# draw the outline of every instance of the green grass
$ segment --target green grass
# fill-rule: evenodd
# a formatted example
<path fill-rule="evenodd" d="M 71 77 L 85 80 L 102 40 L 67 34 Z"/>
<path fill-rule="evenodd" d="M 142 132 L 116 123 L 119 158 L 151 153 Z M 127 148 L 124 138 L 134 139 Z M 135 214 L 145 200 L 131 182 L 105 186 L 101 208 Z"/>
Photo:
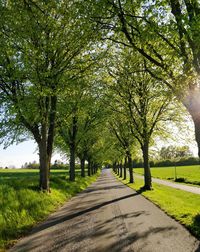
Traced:
<path fill-rule="evenodd" d="M 200 165 L 195 165 L 191 166 L 177 166 L 176 169 L 177 178 L 183 178 L 183 182 L 192 184 L 196 185 L 200 185 Z M 162 167 L 156 168 L 152 167 L 151 170 L 152 177 L 163 179 L 167 179 L 174 180 L 175 176 L 175 168 L 173 167 Z M 143 174 L 143 168 L 136 168 L 135 167 L 134 172 L 141 174 Z"/>
<path fill-rule="evenodd" d="M 97 179 L 97 175 L 90 177 L 82 178 L 78 176 L 75 182 L 71 182 L 67 179 L 68 175 L 67 170 L 52 170 L 51 175 L 51 183 L 50 181 L 51 190 L 50 194 L 43 193 L 38 190 L 38 170 L 18 170 L 0 170 L 0 251 L 13 244 L 14 240 L 18 238 L 29 230 L 33 225 L 42 220 L 55 210 L 68 199 L 87 187 L 91 183 Z"/>
<path fill-rule="evenodd" d="M 169 215 L 180 222 L 182 224 L 189 230 L 197 237 L 200 238 L 200 196 L 198 195 L 168 187 L 169 186 L 160 185 L 153 182 L 153 190 L 149 191 L 145 191 L 141 193 L 144 196 L 157 205 Z M 124 180 L 120 178 L 117 178 L 122 182 L 132 188 L 138 191 L 144 185 L 143 180 L 139 178 L 135 178 L 135 184 L 130 184 L 128 180 Z"/>

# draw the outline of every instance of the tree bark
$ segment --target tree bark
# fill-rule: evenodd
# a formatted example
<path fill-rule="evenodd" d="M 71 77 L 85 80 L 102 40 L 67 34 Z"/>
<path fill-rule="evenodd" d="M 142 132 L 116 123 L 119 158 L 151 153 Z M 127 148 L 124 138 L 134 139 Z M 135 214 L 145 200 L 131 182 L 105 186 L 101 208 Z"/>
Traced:
<path fill-rule="evenodd" d="M 39 186 L 41 191 L 51 192 L 50 191 L 49 183 L 50 165 L 50 161 L 49 163 L 50 158 L 47 153 L 47 128 L 46 124 L 43 124 L 41 128 L 41 140 L 39 144 L 39 152 L 40 170 L 40 177 Z"/>
<path fill-rule="evenodd" d="M 70 165 L 69 176 L 69 180 L 71 181 L 75 181 L 75 147 L 73 143 L 70 147 Z"/>
<path fill-rule="evenodd" d="M 114 162 L 113 167 L 114 172 L 117 173 L 117 169 L 116 162 Z"/>
<path fill-rule="evenodd" d="M 129 151 L 127 154 L 128 158 L 128 162 L 129 172 L 129 180 L 130 178 L 129 182 L 132 183 L 134 182 L 133 174 L 132 159 L 131 154 Z"/>
<path fill-rule="evenodd" d="M 94 165 L 92 161 L 91 163 L 91 175 L 95 174 L 94 173 Z"/>
<path fill-rule="evenodd" d="M 117 174 L 119 177 L 119 163 L 117 163 Z"/>
<path fill-rule="evenodd" d="M 96 174 L 98 169 L 98 165 L 96 164 L 94 164 L 94 174 Z"/>
<path fill-rule="evenodd" d="M 91 162 L 89 158 L 88 161 L 88 176 L 91 176 Z"/>
<path fill-rule="evenodd" d="M 119 166 L 120 172 L 119 177 L 122 177 L 122 172 L 123 168 L 122 163 L 121 161 Z"/>
<path fill-rule="evenodd" d="M 194 123 L 195 131 L 195 138 L 197 143 L 198 149 L 198 156 L 200 159 L 200 117 L 198 118 L 193 119 Z"/>
<path fill-rule="evenodd" d="M 70 181 L 75 181 L 75 159 L 76 143 L 77 127 L 77 119 L 76 115 L 73 115 L 72 120 L 72 131 L 70 135 L 70 172 L 69 177 Z"/>
<path fill-rule="evenodd" d="M 81 177 L 85 177 L 85 158 L 81 158 L 80 160 L 81 168 Z"/>
<path fill-rule="evenodd" d="M 50 178 L 50 166 L 53 147 L 53 144 L 55 132 L 56 111 L 57 109 L 57 98 L 56 96 L 52 96 L 50 97 L 46 97 L 45 99 L 45 103 L 47 112 L 50 108 L 49 113 L 44 114 L 44 120 L 41 126 L 41 130 L 40 137 L 38 131 L 36 132 L 33 128 L 32 132 L 38 144 L 39 150 L 40 172 L 39 186 L 42 191 L 50 192 L 49 180 Z"/>
<path fill-rule="evenodd" d="M 124 175 L 123 179 L 126 180 L 126 175 L 127 161 L 127 157 L 125 157 L 124 166 L 123 164 Z"/>
<path fill-rule="evenodd" d="M 151 190 L 152 189 L 151 176 L 150 168 L 149 163 L 149 144 L 147 140 L 142 147 L 143 156 L 144 166 L 144 185 L 143 189 L 147 190 Z"/>
<path fill-rule="evenodd" d="M 195 91 L 190 91 L 189 95 L 184 99 L 183 104 L 184 104 L 186 108 L 189 112 L 192 118 L 194 123 L 195 133 L 195 138 L 197 143 L 198 149 L 198 155 L 200 159 L 200 109 L 200 92 L 197 92 L 197 90 L 193 90 Z"/>
<path fill-rule="evenodd" d="M 40 175 L 39 186 L 41 191 L 43 191 L 50 192 L 49 181 L 49 172 L 50 168 L 49 163 L 49 158 L 47 154 L 46 147 L 45 149 L 42 143 L 41 144 L 39 147 L 39 153 L 40 169 Z"/>

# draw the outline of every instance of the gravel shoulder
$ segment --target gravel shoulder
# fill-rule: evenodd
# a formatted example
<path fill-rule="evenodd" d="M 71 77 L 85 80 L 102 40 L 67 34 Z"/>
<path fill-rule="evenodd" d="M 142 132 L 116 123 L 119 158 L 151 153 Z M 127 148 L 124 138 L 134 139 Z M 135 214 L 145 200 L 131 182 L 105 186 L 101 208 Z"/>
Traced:
<path fill-rule="evenodd" d="M 101 252 L 123 252 L 127 251 L 142 252 L 195 252 L 200 251 L 200 242 L 195 238 L 180 224 L 168 216 L 161 210 L 149 201 L 130 188 L 124 185 L 115 178 L 109 169 L 104 169 L 99 179 L 84 191 L 73 198 L 63 206 L 60 210 L 53 214 L 44 222 L 34 228 L 30 235 L 20 240 L 9 252 L 45 251 L 82 252 L 90 251 Z"/>

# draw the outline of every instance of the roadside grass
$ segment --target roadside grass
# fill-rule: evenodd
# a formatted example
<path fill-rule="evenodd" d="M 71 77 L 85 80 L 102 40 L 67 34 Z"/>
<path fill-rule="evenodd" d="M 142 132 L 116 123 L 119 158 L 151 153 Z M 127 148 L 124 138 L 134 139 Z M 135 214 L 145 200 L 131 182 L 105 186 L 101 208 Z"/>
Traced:
<path fill-rule="evenodd" d="M 151 171 L 152 177 L 168 180 L 175 180 L 175 174 L 176 172 L 177 181 L 175 182 L 180 182 L 192 184 L 196 185 L 200 185 L 200 165 L 193 165 L 191 166 L 177 166 L 175 172 L 175 167 L 155 167 L 151 168 Z M 144 175 L 144 169 L 142 168 L 134 168 L 134 172 L 140 174 Z"/>
<path fill-rule="evenodd" d="M 153 190 L 149 191 L 144 191 L 140 193 L 154 203 L 167 213 L 167 214 L 175 219 L 185 226 L 190 232 L 198 238 L 200 238 L 200 199 L 199 195 L 172 188 L 170 187 L 154 183 L 153 184 Z M 143 180 L 139 178 L 135 178 L 134 184 L 129 183 L 129 179 L 125 180 L 119 177 L 115 174 L 116 177 L 123 183 L 137 191 L 140 191 L 140 189 L 144 184 Z"/>
<path fill-rule="evenodd" d="M 70 182 L 68 179 L 68 172 L 65 170 L 52 170 L 51 173 L 51 183 L 50 181 L 51 191 L 49 195 L 38 190 L 38 170 L 14 170 L 4 170 L 0 172 L 0 244 L 0 251 L 4 251 L 8 247 L 12 245 L 15 241 L 17 239 L 24 234 L 37 223 L 45 219 L 50 213 L 54 211 L 67 200 L 69 199 L 77 193 L 85 189 L 90 184 L 95 181 L 99 173 L 93 176 L 84 178 L 80 177 L 80 173 L 77 177 L 76 182 Z"/>

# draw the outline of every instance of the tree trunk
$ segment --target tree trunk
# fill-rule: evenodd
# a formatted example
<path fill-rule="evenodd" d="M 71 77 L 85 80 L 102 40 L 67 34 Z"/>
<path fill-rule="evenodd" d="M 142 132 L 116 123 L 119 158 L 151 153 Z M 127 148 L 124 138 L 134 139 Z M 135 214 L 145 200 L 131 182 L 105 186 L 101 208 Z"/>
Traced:
<path fill-rule="evenodd" d="M 146 141 L 142 147 L 143 156 L 144 166 L 144 187 L 142 187 L 146 190 L 150 190 L 152 189 L 151 176 L 150 168 L 149 163 L 149 143 L 147 142 Z"/>
<path fill-rule="evenodd" d="M 91 166 L 91 175 L 95 174 L 94 173 L 94 165 L 92 161 Z"/>
<path fill-rule="evenodd" d="M 120 172 L 119 177 L 122 177 L 122 172 L 123 168 L 122 163 L 121 161 L 119 167 L 120 168 Z"/>
<path fill-rule="evenodd" d="M 41 191 L 43 191 L 50 192 L 49 181 L 49 172 L 50 168 L 49 163 L 49 157 L 47 155 L 47 150 L 42 143 L 39 147 L 39 152 L 40 170 L 40 177 L 39 186 Z"/>
<path fill-rule="evenodd" d="M 75 181 L 75 158 L 76 144 L 77 128 L 77 116 L 75 115 L 73 115 L 72 120 L 72 131 L 70 133 L 70 175 L 69 173 L 70 177 L 69 176 L 70 181 Z"/>
<path fill-rule="evenodd" d="M 114 162 L 113 167 L 114 172 L 117 173 L 117 169 L 116 162 Z"/>
<path fill-rule="evenodd" d="M 88 176 L 91 176 L 91 162 L 89 158 L 88 161 Z"/>
<path fill-rule="evenodd" d="M 53 147 L 54 138 L 55 132 L 56 110 L 57 110 L 57 98 L 56 96 L 52 96 L 50 97 L 46 97 L 45 100 L 45 107 L 50 109 L 49 114 L 48 113 L 44 115 L 44 120 L 41 126 L 41 136 L 39 133 L 38 129 L 34 128 L 32 130 L 33 136 L 34 134 L 35 139 L 38 144 L 39 150 L 40 173 L 39 186 L 42 191 L 50 192 L 49 180 L 50 178 L 50 166 Z"/>
<path fill-rule="evenodd" d="M 133 175 L 133 174 L 132 159 L 131 154 L 129 151 L 127 154 L 128 158 L 128 162 L 129 172 L 129 177 L 130 181 L 128 182 L 133 183 L 134 182 Z"/>
<path fill-rule="evenodd" d="M 195 139 L 197 143 L 198 149 L 198 155 L 200 159 L 200 91 L 196 89 L 192 89 L 190 90 L 189 90 L 188 94 L 182 101 L 182 102 L 190 114 L 192 118 L 194 123 L 195 133 Z"/>
<path fill-rule="evenodd" d="M 198 156 L 200 160 L 200 117 L 199 119 L 194 121 L 195 131 L 195 138 L 197 143 L 198 149 Z"/>
<path fill-rule="evenodd" d="M 50 192 L 49 182 L 50 168 L 50 161 L 51 157 L 47 155 L 47 125 L 44 123 L 41 128 L 41 140 L 39 144 L 39 152 L 40 170 L 40 179 L 39 184 L 40 190 L 48 192 Z"/>
<path fill-rule="evenodd" d="M 94 174 L 96 174 L 98 169 L 98 165 L 96 163 L 94 166 Z"/>
<path fill-rule="evenodd" d="M 197 143 L 198 151 L 198 156 L 200 159 L 200 112 L 198 117 L 195 112 L 193 116 L 192 114 L 193 123 L 194 121 L 195 135 L 195 139 Z"/>
<path fill-rule="evenodd" d="M 81 177 L 85 177 L 85 158 L 81 158 L 80 160 L 81 166 Z"/>
<path fill-rule="evenodd" d="M 124 172 L 124 176 L 123 179 L 126 180 L 126 175 L 127 161 L 127 157 L 125 157 L 124 165 L 123 168 Z"/>
<path fill-rule="evenodd" d="M 70 165 L 69 176 L 69 180 L 71 181 L 75 181 L 75 147 L 73 143 L 70 147 Z"/>

